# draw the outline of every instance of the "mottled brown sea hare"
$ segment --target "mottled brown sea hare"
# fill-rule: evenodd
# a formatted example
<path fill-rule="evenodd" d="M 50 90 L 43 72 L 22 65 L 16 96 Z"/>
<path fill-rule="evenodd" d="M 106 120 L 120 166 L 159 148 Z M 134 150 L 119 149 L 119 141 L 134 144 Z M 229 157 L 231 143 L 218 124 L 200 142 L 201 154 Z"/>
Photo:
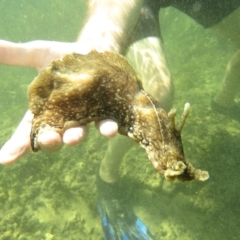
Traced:
<path fill-rule="evenodd" d="M 181 131 L 188 115 L 190 106 L 186 104 L 182 118 L 179 124 L 175 126 L 175 120 L 176 110 L 172 110 L 168 113 L 161 107 L 160 103 L 156 100 L 143 89 L 141 83 L 134 70 L 125 58 L 115 53 L 108 52 L 100 53 L 93 51 L 86 55 L 76 54 L 76 53 L 65 55 L 61 60 L 53 61 L 49 67 L 42 69 L 38 77 L 36 77 L 29 87 L 28 92 L 29 106 L 34 115 L 33 124 L 31 134 L 31 143 L 33 151 L 39 151 L 39 146 L 37 140 L 38 133 L 46 128 L 54 129 L 61 134 L 69 127 L 88 123 L 95 120 L 106 119 L 113 119 L 118 123 L 119 129 L 119 133 L 129 137 L 140 144 L 146 150 L 149 159 L 158 172 L 164 175 L 167 180 L 171 180 L 178 179 L 183 181 L 196 179 L 199 180 L 205 180 L 209 177 L 208 172 L 194 168 L 185 158 L 181 138 Z"/>

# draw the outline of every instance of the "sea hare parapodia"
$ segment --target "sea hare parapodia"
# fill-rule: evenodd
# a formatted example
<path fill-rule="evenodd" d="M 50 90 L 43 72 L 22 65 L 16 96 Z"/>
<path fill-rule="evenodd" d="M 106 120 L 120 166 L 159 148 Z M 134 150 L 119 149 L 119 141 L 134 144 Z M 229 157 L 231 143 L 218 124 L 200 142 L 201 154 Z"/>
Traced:
<path fill-rule="evenodd" d="M 115 53 L 109 52 L 99 53 L 95 51 L 91 51 L 88 55 L 83 55 L 74 53 L 63 56 L 61 60 L 53 61 L 49 67 L 42 69 L 40 73 L 29 86 L 28 92 L 29 106 L 34 115 L 33 124 L 31 134 L 31 143 L 33 151 L 39 151 L 39 146 L 37 140 L 38 133 L 46 128 L 52 128 L 61 134 L 69 127 L 88 123 L 95 120 L 105 119 L 109 118 L 114 120 L 118 123 L 119 129 L 119 133 L 129 137 L 140 144 L 146 151 L 151 162 L 158 172 L 164 175 L 167 180 L 173 180 L 176 178 L 183 181 L 196 179 L 201 180 L 205 180 L 209 177 L 208 172 L 194 168 L 185 158 L 181 138 L 181 131 L 189 112 L 189 104 L 186 104 L 182 118 L 179 124 L 175 125 L 175 120 L 176 111 L 172 110 L 167 114 L 158 101 L 155 100 L 152 96 L 145 92 L 134 70 L 125 58 Z"/>

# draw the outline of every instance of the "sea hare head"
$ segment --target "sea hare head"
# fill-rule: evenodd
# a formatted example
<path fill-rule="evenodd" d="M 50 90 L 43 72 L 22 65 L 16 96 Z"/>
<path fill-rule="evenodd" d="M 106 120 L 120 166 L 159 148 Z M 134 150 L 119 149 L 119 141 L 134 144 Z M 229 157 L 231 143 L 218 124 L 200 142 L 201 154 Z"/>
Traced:
<path fill-rule="evenodd" d="M 183 181 L 198 180 L 203 181 L 209 178 L 208 172 L 195 168 L 189 163 L 185 157 L 181 137 L 181 131 L 190 112 L 190 107 L 189 103 L 185 104 L 184 113 L 183 111 L 182 117 L 179 123 L 175 124 L 176 109 L 172 109 L 168 114 L 162 108 L 157 105 L 158 103 L 145 92 L 142 93 L 147 96 L 154 107 L 152 108 L 145 108 L 141 107 L 136 117 L 134 126 L 128 133 L 129 137 L 139 142 L 142 147 L 146 150 L 149 159 L 152 163 L 155 169 L 161 174 L 165 176 L 166 180 L 173 181 L 176 179 Z"/>

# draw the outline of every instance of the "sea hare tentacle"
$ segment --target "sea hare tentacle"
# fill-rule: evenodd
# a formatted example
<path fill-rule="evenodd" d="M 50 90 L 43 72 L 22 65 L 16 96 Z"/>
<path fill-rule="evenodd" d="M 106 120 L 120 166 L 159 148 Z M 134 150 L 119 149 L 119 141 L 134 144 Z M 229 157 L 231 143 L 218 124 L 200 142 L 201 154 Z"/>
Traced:
<path fill-rule="evenodd" d="M 125 58 L 115 53 L 108 52 L 100 53 L 93 51 L 86 55 L 76 54 L 69 54 L 64 56 L 61 60 L 53 61 L 49 67 L 42 70 L 30 85 L 28 91 L 29 107 L 34 115 L 33 124 L 30 138 L 33 151 L 38 151 L 40 147 L 36 138 L 40 132 L 50 128 L 62 134 L 66 129 L 76 125 L 85 124 L 95 120 L 110 118 L 117 122 L 119 127 L 119 133 L 129 137 L 140 144 L 146 150 L 149 159 L 160 174 L 163 174 L 167 180 L 171 181 L 177 178 L 182 181 L 197 179 L 202 181 L 208 178 L 208 172 L 196 169 L 188 162 L 184 156 L 183 148 L 181 138 L 181 131 L 184 125 L 190 109 L 190 105 L 186 104 L 180 123 L 175 124 L 176 110 L 172 110 L 167 114 L 158 101 L 155 100 L 152 96 L 145 92 L 134 70 Z"/>

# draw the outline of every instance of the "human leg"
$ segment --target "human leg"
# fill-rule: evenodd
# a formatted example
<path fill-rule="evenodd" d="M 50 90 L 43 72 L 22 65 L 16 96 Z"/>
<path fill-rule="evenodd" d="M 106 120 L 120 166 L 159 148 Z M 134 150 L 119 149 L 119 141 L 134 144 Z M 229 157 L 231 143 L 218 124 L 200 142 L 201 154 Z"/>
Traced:
<path fill-rule="evenodd" d="M 126 152 L 131 148 L 134 143 L 130 138 L 126 138 L 125 136 L 118 135 L 114 138 L 110 139 L 107 151 L 101 163 L 99 174 L 101 176 L 97 178 L 98 200 L 98 208 L 102 222 L 105 239 L 124 239 L 123 236 L 128 236 L 128 239 L 146 239 L 150 240 L 154 238 L 148 228 L 135 214 L 131 205 L 129 205 L 128 190 L 128 186 L 121 181 L 117 181 L 119 178 L 119 168 Z M 170 108 L 172 101 L 172 95 L 173 91 L 169 72 L 166 65 L 159 38 L 153 37 L 149 37 L 136 42 L 130 47 L 127 55 L 128 59 L 132 64 L 142 80 L 143 86 L 146 90 L 161 102 L 166 109 Z"/>
<path fill-rule="evenodd" d="M 223 80 L 218 90 L 211 103 L 212 109 L 218 112 L 228 116 L 236 120 L 240 121 L 240 105 L 236 103 L 235 98 L 240 89 L 240 50 L 238 50 L 237 50 L 230 60 L 227 66 L 225 75 Z M 240 49 L 240 23 L 239 25 L 240 17 L 240 8 L 238 8 L 219 23 L 215 25 L 210 28 L 222 37 L 226 39 L 229 43 L 235 46 Z"/>
<path fill-rule="evenodd" d="M 234 99 L 236 95 L 240 88 L 240 50 L 238 50 L 233 56 L 228 64 L 225 75 L 224 79 L 217 93 L 214 98 L 214 101 L 220 105 L 226 107 L 231 107 L 235 105 L 236 103 Z"/>
<path fill-rule="evenodd" d="M 221 114 L 228 116 L 228 117 L 240 122 L 240 103 L 239 103 L 235 101 L 235 97 L 239 91 L 240 89 L 240 50 L 238 50 L 231 59 L 229 63 L 228 64 L 226 71 L 225 76 L 221 84 L 217 93 L 211 102 L 211 109 Z"/>
<path fill-rule="evenodd" d="M 156 98 L 162 105 L 166 110 L 169 110 L 172 104 L 173 94 L 173 88 L 170 75 L 166 63 L 163 53 L 160 39 L 155 37 L 150 37 L 138 41 L 131 46 L 127 55 L 129 61 L 133 65 L 139 76 L 142 81 L 144 89 Z M 132 147 L 134 143 L 129 139 L 124 136 L 119 135 L 109 140 L 108 148 L 106 153 L 102 161 L 100 168 L 100 175 L 103 180 L 107 182 L 112 182 L 117 181 L 118 177 L 119 177 L 118 172 L 121 162 L 126 152 Z"/>
<path fill-rule="evenodd" d="M 99 172 L 100 178 L 97 179 L 98 199 L 98 207 L 102 222 L 105 239 L 122 239 L 123 235 L 127 236 L 131 239 L 154 239 L 146 226 L 135 214 L 131 206 L 129 206 L 129 201 L 125 201 L 127 186 L 121 181 L 117 181 L 119 178 L 119 168 L 125 154 L 132 146 L 134 142 L 125 136 L 117 135 L 117 136 L 109 140 L 108 148 L 101 164 Z M 160 101 L 166 109 L 169 109 L 172 103 L 172 96 L 173 94 L 170 74 L 167 68 L 161 45 L 158 21 L 150 16 L 143 17 L 145 25 L 137 24 L 142 28 L 134 30 L 138 36 L 132 39 L 132 43 L 128 49 L 126 56 L 135 69 L 143 83 L 143 87 L 152 95 Z M 145 29 L 147 19 L 154 21 Z M 141 30 L 143 31 L 147 29 L 145 36 L 141 36 Z M 143 13 L 149 14 L 148 9 L 144 9 Z M 149 31 L 149 26 L 153 26 L 152 30 Z"/>
<path fill-rule="evenodd" d="M 130 46 L 127 56 L 128 59 L 135 69 L 139 76 L 142 81 L 144 89 L 159 101 L 165 110 L 169 111 L 172 105 L 173 99 L 173 85 L 171 80 L 171 76 L 169 71 L 163 51 L 162 44 L 160 38 L 156 37 L 148 37 L 137 42 Z"/>

